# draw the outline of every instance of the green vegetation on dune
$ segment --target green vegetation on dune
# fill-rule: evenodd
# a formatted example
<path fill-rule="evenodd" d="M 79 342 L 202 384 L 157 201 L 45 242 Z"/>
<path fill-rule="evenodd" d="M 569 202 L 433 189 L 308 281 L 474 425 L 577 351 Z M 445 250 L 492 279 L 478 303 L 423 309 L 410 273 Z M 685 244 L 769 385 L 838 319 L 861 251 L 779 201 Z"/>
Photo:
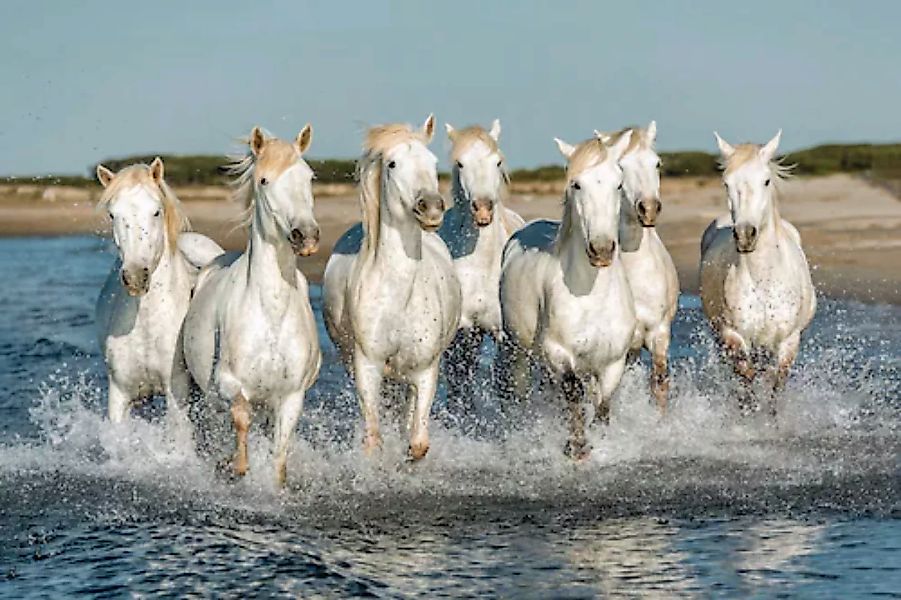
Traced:
<path fill-rule="evenodd" d="M 785 157 L 786 163 L 796 165 L 794 172 L 799 175 L 826 175 L 839 172 L 864 174 L 876 180 L 901 180 L 901 144 L 828 144 L 794 152 Z M 199 155 L 163 155 L 167 180 L 173 185 L 220 185 L 228 182 L 228 175 L 222 170 L 226 160 L 222 156 Z M 717 176 L 719 172 L 717 155 L 696 151 L 661 152 L 663 177 L 696 176 Z M 353 183 L 355 161 L 347 159 L 308 159 L 316 175 L 316 180 L 321 183 Z M 76 186 L 95 185 L 94 174 L 95 166 L 91 166 L 88 177 L 73 176 L 17 177 L 2 178 L 1 183 L 26 183 Z M 560 180 L 564 175 L 563 167 L 559 165 L 547 165 L 535 168 L 514 170 L 511 174 L 513 180 L 519 182 Z M 140 155 L 101 161 L 115 171 L 135 162 L 150 163 L 154 155 Z M 441 178 L 447 178 L 447 173 L 441 173 Z"/>

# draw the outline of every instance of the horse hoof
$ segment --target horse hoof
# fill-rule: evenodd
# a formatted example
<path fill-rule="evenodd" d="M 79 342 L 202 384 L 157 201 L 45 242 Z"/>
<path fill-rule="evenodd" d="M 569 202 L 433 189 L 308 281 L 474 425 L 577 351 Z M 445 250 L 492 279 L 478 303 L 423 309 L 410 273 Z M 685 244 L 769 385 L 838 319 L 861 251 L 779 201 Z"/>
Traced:
<path fill-rule="evenodd" d="M 368 458 L 373 458 L 379 454 L 382 448 L 381 439 L 375 440 L 369 440 L 365 441 L 363 445 L 363 449 L 364 455 Z"/>
<path fill-rule="evenodd" d="M 241 464 L 236 462 L 234 458 L 231 457 L 220 460 L 216 465 L 216 470 L 220 475 L 232 480 L 236 480 L 244 477 L 249 469 L 247 463 Z"/>
<path fill-rule="evenodd" d="M 426 455 L 429 449 L 429 445 L 427 443 L 423 444 L 411 444 L 408 450 L 408 457 L 410 461 L 415 462 L 423 459 Z"/>
<path fill-rule="evenodd" d="M 590 456 L 591 450 L 587 444 L 583 443 L 576 444 L 570 441 L 566 445 L 564 449 L 564 453 L 569 459 L 578 464 L 581 464 L 586 462 Z"/>

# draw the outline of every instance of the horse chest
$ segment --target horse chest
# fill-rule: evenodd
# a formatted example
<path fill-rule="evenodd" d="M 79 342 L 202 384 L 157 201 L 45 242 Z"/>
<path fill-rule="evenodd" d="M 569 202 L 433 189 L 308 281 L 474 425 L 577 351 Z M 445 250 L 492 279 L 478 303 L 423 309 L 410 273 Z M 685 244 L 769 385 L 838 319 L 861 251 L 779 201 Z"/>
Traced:
<path fill-rule="evenodd" d="M 228 363 L 231 371 L 236 374 L 245 386 L 261 391 L 275 383 L 277 388 L 283 385 L 292 389 L 296 387 L 315 359 L 316 349 L 315 323 L 310 323 L 298 292 L 294 289 L 277 291 L 285 295 L 277 305 L 262 302 L 260 298 L 251 297 L 236 305 L 230 312 L 233 316 L 221 328 L 227 337 L 221 341 L 222 359 Z"/>
<path fill-rule="evenodd" d="M 480 252 L 455 260 L 455 269 L 461 286 L 462 302 L 461 327 L 480 327 L 490 330 L 499 330 L 501 323 L 501 312 L 498 293 L 500 276 L 500 253 L 503 248 L 487 248 Z"/>
<path fill-rule="evenodd" d="M 648 240 L 637 251 L 622 254 L 623 263 L 633 297 L 637 319 L 644 327 L 649 328 L 661 322 L 670 308 L 670 296 L 669 281 L 671 276 L 668 272 L 668 266 Z"/>
<path fill-rule="evenodd" d="M 762 269 L 753 274 L 749 270 L 735 267 L 729 271 L 726 281 L 726 303 L 730 323 L 743 335 L 750 344 L 757 346 L 774 346 L 797 328 L 802 305 L 800 282 L 794 281 L 775 269 Z"/>
<path fill-rule="evenodd" d="M 146 395 L 164 392 L 167 386 L 180 325 L 187 309 L 189 290 L 152 290 L 137 301 L 126 298 L 115 315 L 120 322 L 128 322 L 128 314 L 132 314 L 131 329 L 122 335 L 117 335 L 115 327 L 106 340 L 106 356 L 116 378 L 121 384 L 131 388 L 135 395 Z"/>
<path fill-rule="evenodd" d="M 581 371 L 592 371 L 624 355 L 632 340 L 636 321 L 630 299 L 619 294 L 614 289 L 603 295 L 589 295 L 576 297 L 564 292 L 559 292 L 550 296 L 547 303 L 546 323 L 542 327 L 541 345 L 550 362 L 559 368 L 571 368 Z"/>
<path fill-rule="evenodd" d="M 367 288 L 361 295 L 361 301 L 357 308 L 357 340 L 368 356 L 392 364 L 397 371 L 418 366 L 424 361 L 429 361 L 443 346 L 448 322 L 444 304 L 440 299 L 440 289 L 433 285 L 401 286 L 380 285 Z"/>

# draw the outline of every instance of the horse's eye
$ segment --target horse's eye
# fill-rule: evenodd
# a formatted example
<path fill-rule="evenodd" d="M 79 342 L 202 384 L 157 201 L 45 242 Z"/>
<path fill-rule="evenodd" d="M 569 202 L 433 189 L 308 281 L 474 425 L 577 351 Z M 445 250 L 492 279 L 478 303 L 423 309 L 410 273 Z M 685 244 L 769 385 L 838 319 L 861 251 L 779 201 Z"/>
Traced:
<path fill-rule="evenodd" d="M 268 183 L 268 179 L 264 177 L 260 179 L 260 185 L 262 186 L 266 186 Z"/>
<path fill-rule="evenodd" d="M 502 164 L 502 160 L 499 160 L 497 163 L 497 167 L 500 168 L 501 168 Z"/>
<path fill-rule="evenodd" d="M 580 184 L 577 182 L 573 182 L 572 184 L 572 188 L 576 190 L 580 190 L 581 188 Z"/>
<path fill-rule="evenodd" d="M 656 168 L 659 169 L 662 167 L 662 162 L 658 160 L 656 164 Z"/>
<path fill-rule="evenodd" d="M 396 162 L 392 160 L 387 165 L 389 169 L 394 169 L 396 166 Z"/>
<path fill-rule="evenodd" d="M 727 182 L 723 182 L 725 188 L 728 190 L 729 186 L 729 184 Z"/>
<path fill-rule="evenodd" d="M 161 213 L 162 212 L 158 209 L 154 214 L 153 216 L 155 217 L 159 217 Z"/>
<path fill-rule="evenodd" d="M 463 165 L 461 161 L 456 161 L 456 165 L 458 169 L 463 169 Z"/>
<path fill-rule="evenodd" d="M 618 190 L 622 190 L 623 188 L 623 184 L 621 181 L 617 188 Z"/>
<path fill-rule="evenodd" d="M 114 216 L 112 212 L 109 212 L 108 215 L 110 219 L 110 220 L 114 220 Z"/>
<path fill-rule="evenodd" d="M 769 178 L 765 181 L 765 186 L 769 186 L 771 181 Z"/>

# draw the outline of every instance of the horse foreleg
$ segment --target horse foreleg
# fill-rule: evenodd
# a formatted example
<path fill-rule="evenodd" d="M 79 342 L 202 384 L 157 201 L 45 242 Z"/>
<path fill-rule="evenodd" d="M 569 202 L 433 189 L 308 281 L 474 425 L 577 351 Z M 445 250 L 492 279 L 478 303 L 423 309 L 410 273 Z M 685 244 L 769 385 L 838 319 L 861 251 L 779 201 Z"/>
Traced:
<path fill-rule="evenodd" d="M 411 385 L 415 390 L 415 406 L 412 421 L 409 454 L 411 460 L 418 461 L 425 457 L 429 449 L 429 435 L 428 430 L 431 408 L 437 387 L 438 371 L 437 361 L 436 364 L 411 379 Z"/>
<path fill-rule="evenodd" d="M 668 364 L 668 351 L 670 343 L 670 330 L 668 325 L 663 325 L 653 334 L 649 335 L 647 345 L 652 357 L 651 389 L 661 416 L 665 416 L 668 408 L 668 398 L 670 382 Z"/>
<path fill-rule="evenodd" d="M 567 372 L 563 376 L 561 382 L 562 390 L 567 407 L 570 435 L 563 452 L 570 458 L 577 461 L 585 460 L 589 453 L 585 433 L 585 420 L 584 401 L 585 391 L 584 384 L 578 376 L 571 372 Z"/>
<path fill-rule="evenodd" d="M 510 335 L 506 333 L 499 344 L 498 356 L 495 362 L 496 375 L 495 380 L 496 392 L 501 401 L 501 409 L 505 410 L 510 404 L 527 401 L 531 393 L 532 383 L 531 361 L 526 351 L 513 341 Z"/>
<path fill-rule="evenodd" d="M 288 396 L 282 404 L 276 416 L 274 436 L 275 444 L 275 457 L 274 461 L 277 487 L 284 487 L 286 482 L 286 467 L 289 448 L 298 421 L 303 408 L 304 392 L 299 392 Z"/>
<path fill-rule="evenodd" d="M 756 371 L 751 362 L 748 350 L 744 341 L 738 334 L 730 331 L 723 332 L 723 343 L 726 351 L 726 355 L 731 359 L 735 373 L 744 379 L 746 382 L 751 383 L 756 375 Z"/>
<path fill-rule="evenodd" d="M 800 332 L 795 332 L 780 343 L 777 352 L 777 362 L 773 385 L 773 391 L 769 408 L 771 415 L 775 416 L 777 400 L 776 395 L 783 390 L 792 366 L 797 356 L 800 344 Z"/>
<path fill-rule="evenodd" d="M 594 422 L 604 426 L 609 425 L 610 415 L 610 401 L 620 382 L 625 369 L 626 356 L 608 365 L 604 370 L 597 385 L 597 391 L 595 399 L 595 409 Z"/>
<path fill-rule="evenodd" d="M 110 375 L 109 382 L 108 415 L 111 422 L 120 423 L 124 421 L 128 416 L 129 410 L 131 406 L 131 398 L 117 382 Z"/>
<path fill-rule="evenodd" d="M 249 402 L 242 392 L 238 392 L 231 404 L 231 414 L 236 436 L 236 449 L 232 464 L 235 475 L 240 476 L 244 476 L 248 469 L 248 459 L 247 438 L 251 420 L 251 407 Z"/>
<path fill-rule="evenodd" d="M 382 442 L 379 423 L 379 413 L 383 375 L 381 365 L 376 365 L 366 358 L 361 349 L 357 348 L 354 353 L 354 378 L 356 385 L 362 414 L 364 421 L 364 437 L 363 441 L 364 453 L 371 456 L 381 448 Z"/>
<path fill-rule="evenodd" d="M 475 328 L 468 328 L 459 330 L 445 356 L 445 371 L 447 375 L 449 404 L 454 403 L 463 411 L 472 411 L 474 387 L 473 383 L 478 364 L 478 355 L 484 332 Z"/>
<path fill-rule="evenodd" d="M 742 389 L 739 395 L 739 405 L 742 411 L 746 412 L 755 408 L 750 387 L 756 375 L 756 370 L 752 363 L 747 346 L 743 338 L 735 332 L 730 330 L 724 330 L 722 336 L 723 343 L 727 356 L 732 362 L 733 370 L 742 379 Z"/>

